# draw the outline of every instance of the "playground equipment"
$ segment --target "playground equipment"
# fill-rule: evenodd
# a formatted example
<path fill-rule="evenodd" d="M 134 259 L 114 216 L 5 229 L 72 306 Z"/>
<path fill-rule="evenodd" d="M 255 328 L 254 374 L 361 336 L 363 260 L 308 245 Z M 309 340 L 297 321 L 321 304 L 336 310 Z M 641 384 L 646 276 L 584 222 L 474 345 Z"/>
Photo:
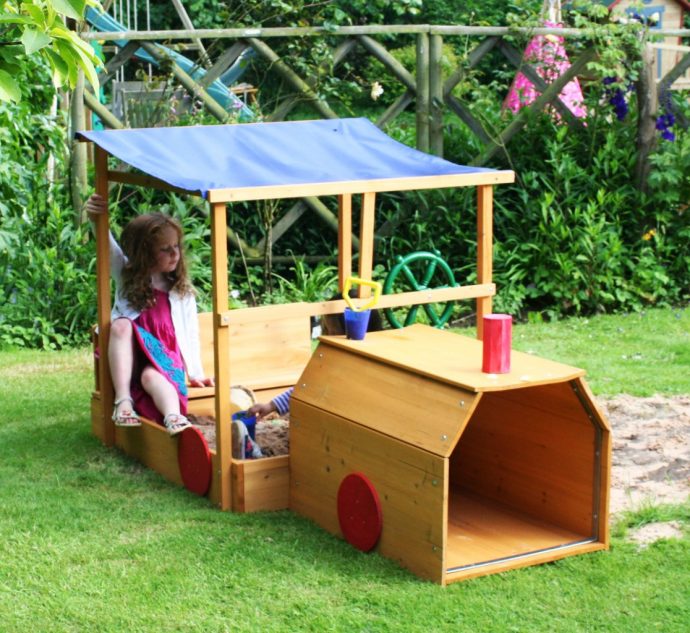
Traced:
<path fill-rule="evenodd" d="M 338 257 L 341 292 L 352 275 L 352 196 L 361 196 L 358 280 L 372 279 L 376 193 L 445 187 L 477 188 L 477 284 L 420 289 L 378 297 L 379 308 L 475 299 L 480 339 L 495 289 L 491 267 L 493 186 L 514 181 L 513 172 L 457 165 L 396 143 L 364 118 L 263 124 L 205 126 L 81 132 L 78 138 L 95 143 L 96 191 L 107 199 L 109 182 L 157 187 L 202 195 L 210 204 L 214 311 L 199 316 L 203 366 L 216 380 L 216 388 L 190 389 L 190 412 L 215 415 L 217 446 L 208 451 L 193 428 L 172 439 L 162 427 L 145 419 L 139 429 L 115 428 L 109 417 L 114 397 L 105 355 L 96 363 L 96 386 L 92 398 L 92 430 L 106 445 L 115 445 L 178 484 L 205 495 L 223 510 L 248 511 L 293 508 L 341 534 L 335 508 L 363 490 L 378 490 L 380 500 L 368 504 L 381 530 L 360 534 L 357 521 L 342 515 L 343 534 L 363 548 L 376 547 L 422 576 L 443 582 L 606 547 L 609 453 L 608 428 L 581 381 L 582 371 L 529 357 L 514 364 L 513 372 L 494 378 L 481 373 L 480 343 L 424 326 L 368 334 L 363 341 L 325 336 L 312 356 L 310 317 L 343 313 L 347 300 L 263 306 L 229 311 L 226 205 L 240 201 L 337 195 L 339 212 Z M 250 386 L 261 401 L 294 385 L 290 456 L 250 460 L 232 458 L 230 415 L 241 408 L 231 403 L 231 384 Z M 469 506 L 464 492 L 453 492 L 467 485 L 479 509 L 470 516 L 481 532 L 493 524 L 482 512 L 501 520 L 499 563 L 487 556 L 458 553 L 450 541 L 463 541 L 470 532 L 457 531 Z M 102 353 L 107 350 L 110 310 L 107 214 L 97 218 L 98 343 Z M 144 173 L 140 174 L 108 168 L 109 154 Z M 361 309 L 370 297 L 372 288 L 361 282 L 356 303 Z M 513 525 L 529 541 L 527 551 L 512 538 Z M 363 473 L 349 479 L 339 500 L 337 493 L 344 475 Z M 491 550 L 491 533 L 480 546 Z"/>
<path fill-rule="evenodd" d="M 241 99 L 229 88 L 238 81 L 245 71 L 248 63 L 254 54 L 253 49 L 248 48 L 239 55 L 237 59 L 225 72 L 206 87 L 206 91 L 226 110 L 239 112 L 241 120 L 246 121 L 253 119 L 253 113 Z M 85 15 L 85 19 L 98 30 L 104 32 L 127 32 L 127 27 L 108 14 L 88 6 Z M 202 81 L 207 71 L 202 65 L 187 58 L 176 51 L 167 47 L 158 45 L 159 49 L 193 79 L 198 82 Z M 155 66 L 159 66 L 159 60 L 142 48 L 138 48 L 133 54 L 140 60 Z M 118 48 L 125 49 L 130 42 L 124 39 L 112 41 Z"/>

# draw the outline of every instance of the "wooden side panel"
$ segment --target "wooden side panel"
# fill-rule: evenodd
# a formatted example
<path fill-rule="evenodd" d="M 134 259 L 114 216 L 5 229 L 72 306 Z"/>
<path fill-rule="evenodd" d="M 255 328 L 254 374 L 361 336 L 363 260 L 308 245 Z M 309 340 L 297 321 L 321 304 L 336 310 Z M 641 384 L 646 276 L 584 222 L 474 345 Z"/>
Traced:
<path fill-rule="evenodd" d="M 157 472 L 170 481 L 179 485 L 183 483 L 179 469 L 177 456 L 178 438 L 170 437 L 166 429 L 155 423 L 142 418 L 142 427 L 130 429 L 116 427 L 116 445 L 127 454 Z"/>
<path fill-rule="evenodd" d="M 371 481 L 381 499 L 383 528 L 376 550 L 381 554 L 397 561 L 418 575 L 440 583 L 443 579 L 447 523 L 447 460 L 401 442 L 293 399 L 291 415 L 290 509 L 311 519 L 333 534 L 341 535 L 337 513 L 337 492 L 344 477 L 353 472 L 361 472 Z"/>
<path fill-rule="evenodd" d="M 255 389 L 293 386 L 311 356 L 311 335 L 309 317 L 293 317 L 283 319 L 231 324 L 229 328 L 229 335 L 231 378 L 232 383 L 246 386 Z M 199 315 L 200 341 L 203 367 L 207 375 L 213 375 L 213 347 L 212 314 L 203 312 Z"/>
<path fill-rule="evenodd" d="M 595 399 L 586 382 L 582 377 L 573 381 L 574 389 L 586 410 L 590 412 L 593 424 L 599 429 L 600 439 L 600 456 L 598 468 L 595 474 L 595 489 L 598 494 L 599 504 L 595 519 L 598 523 L 598 539 L 608 547 L 609 543 L 609 513 L 612 457 L 612 438 L 610 426 L 603 412 L 598 406 Z"/>
<path fill-rule="evenodd" d="M 343 350 L 328 346 L 320 346 L 298 382 L 293 397 L 346 419 L 355 420 L 360 424 L 410 444 L 443 456 L 449 455 L 468 420 L 478 396 L 473 393 Z"/>
<path fill-rule="evenodd" d="M 91 399 L 91 414 L 92 432 L 102 443 L 107 444 L 106 437 L 102 403 L 99 392 L 93 392 Z"/>
<path fill-rule="evenodd" d="M 269 511 L 285 509 L 289 506 L 289 457 L 285 456 L 273 457 L 254 460 L 233 460 L 232 468 L 233 500 L 233 510 L 239 512 Z"/>
<path fill-rule="evenodd" d="M 451 484 L 467 489 L 487 499 L 585 536 L 591 536 L 594 531 L 593 518 L 600 491 L 595 489 L 597 460 L 597 432 L 568 382 L 510 391 L 485 393 L 451 458 Z"/>

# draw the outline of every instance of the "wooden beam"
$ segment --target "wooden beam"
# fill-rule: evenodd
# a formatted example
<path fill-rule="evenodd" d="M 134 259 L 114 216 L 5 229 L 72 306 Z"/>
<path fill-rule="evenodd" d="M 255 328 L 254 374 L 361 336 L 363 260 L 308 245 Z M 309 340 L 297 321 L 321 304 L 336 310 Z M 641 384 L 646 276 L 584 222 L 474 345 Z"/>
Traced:
<path fill-rule="evenodd" d="M 362 204 L 360 218 L 360 238 L 359 261 L 359 277 L 364 280 L 372 280 L 373 268 L 374 248 L 375 207 L 376 195 L 373 191 L 362 194 Z M 369 297 L 371 293 L 371 287 L 367 286 L 359 286 L 358 291 L 358 297 Z"/>
<path fill-rule="evenodd" d="M 107 205 L 108 197 L 107 152 L 98 146 L 95 146 L 95 192 L 101 196 L 106 202 L 106 212 L 96 217 L 95 224 L 96 246 L 97 253 L 96 264 L 97 299 L 98 343 L 100 354 L 100 358 L 98 363 L 102 405 L 104 436 L 104 442 L 106 446 L 113 446 L 115 442 L 115 426 L 109 414 L 113 409 L 114 395 L 108 358 L 108 349 L 110 326 L 111 298 L 110 289 L 109 221 Z"/>
<path fill-rule="evenodd" d="M 343 291 L 346 279 L 351 276 L 352 272 L 352 195 L 340 195 L 338 198 L 339 207 L 338 220 L 338 252 L 339 292 Z"/>
<path fill-rule="evenodd" d="M 226 216 L 226 204 L 216 203 L 211 206 L 212 286 L 214 321 L 213 325 L 214 337 L 214 366 L 216 386 L 215 407 L 216 429 L 216 459 L 213 466 L 215 470 L 214 475 L 219 483 L 219 503 L 222 510 L 232 509 L 231 462 L 232 451 L 230 422 L 231 418 L 230 396 L 231 374 L 229 355 L 229 330 L 221 317 L 228 309 L 228 258 L 226 232 L 227 223 Z"/>
<path fill-rule="evenodd" d="M 491 284 L 493 267 L 492 261 L 493 253 L 493 188 L 489 186 L 479 186 L 477 193 L 477 280 L 479 284 Z M 492 307 L 491 296 L 477 298 L 477 338 L 483 339 L 483 317 L 491 313 Z"/>
<path fill-rule="evenodd" d="M 415 190 L 450 187 L 474 186 L 488 184 L 514 183 L 515 175 L 512 170 L 489 170 L 482 172 L 475 172 L 452 174 L 440 176 L 429 176 L 358 181 L 344 181 L 328 183 L 306 183 L 272 186 L 249 187 L 209 190 L 208 197 L 209 202 L 232 202 L 279 198 L 292 198 L 310 196 L 372 193 Z M 308 197 L 306 197 L 307 204 L 311 204 Z"/>
<path fill-rule="evenodd" d="M 229 310 L 222 314 L 220 318 L 224 324 L 231 325 L 269 321 L 302 316 L 306 318 L 312 316 L 342 314 L 347 304 L 344 300 L 335 300 L 320 302 L 305 302 L 275 305 L 269 305 Z M 443 303 L 451 301 L 474 299 L 495 296 L 495 285 L 492 283 L 431 289 L 401 293 L 381 295 L 375 308 L 381 309 L 432 303 Z"/>

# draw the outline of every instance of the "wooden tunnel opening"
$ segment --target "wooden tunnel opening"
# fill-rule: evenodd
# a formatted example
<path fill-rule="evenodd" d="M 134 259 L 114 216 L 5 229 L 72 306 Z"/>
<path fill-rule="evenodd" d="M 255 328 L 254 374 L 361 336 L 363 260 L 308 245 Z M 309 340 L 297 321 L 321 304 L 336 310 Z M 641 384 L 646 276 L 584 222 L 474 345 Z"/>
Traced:
<path fill-rule="evenodd" d="M 447 573 L 459 572 L 529 556 L 550 555 L 599 540 L 597 515 L 599 506 L 602 434 L 595 418 L 578 397 L 575 380 L 511 390 L 484 393 L 450 458 L 449 468 Z"/>

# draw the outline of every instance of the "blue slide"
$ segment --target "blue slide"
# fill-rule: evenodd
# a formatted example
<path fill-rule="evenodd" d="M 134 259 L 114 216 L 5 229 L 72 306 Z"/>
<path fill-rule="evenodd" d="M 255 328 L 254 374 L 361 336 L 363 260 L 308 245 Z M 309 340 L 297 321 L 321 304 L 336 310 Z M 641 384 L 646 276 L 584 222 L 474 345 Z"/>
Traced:
<path fill-rule="evenodd" d="M 246 104 L 228 89 L 228 85 L 234 84 L 245 71 L 248 61 L 254 54 L 253 48 L 243 52 L 229 69 L 207 87 L 206 91 L 226 110 L 239 110 L 240 120 L 247 121 L 253 119 L 253 114 Z M 100 32 L 119 32 L 129 30 L 107 13 L 98 11 L 88 6 L 85 16 L 86 20 Z M 174 60 L 176 64 L 192 77 L 197 82 L 201 80 L 206 73 L 205 69 L 186 57 L 167 47 L 159 46 L 162 50 Z M 136 57 L 143 61 L 158 66 L 158 61 L 143 49 L 139 48 L 135 53 Z M 128 40 L 113 40 L 113 44 L 120 48 L 124 48 L 128 44 Z"/>

